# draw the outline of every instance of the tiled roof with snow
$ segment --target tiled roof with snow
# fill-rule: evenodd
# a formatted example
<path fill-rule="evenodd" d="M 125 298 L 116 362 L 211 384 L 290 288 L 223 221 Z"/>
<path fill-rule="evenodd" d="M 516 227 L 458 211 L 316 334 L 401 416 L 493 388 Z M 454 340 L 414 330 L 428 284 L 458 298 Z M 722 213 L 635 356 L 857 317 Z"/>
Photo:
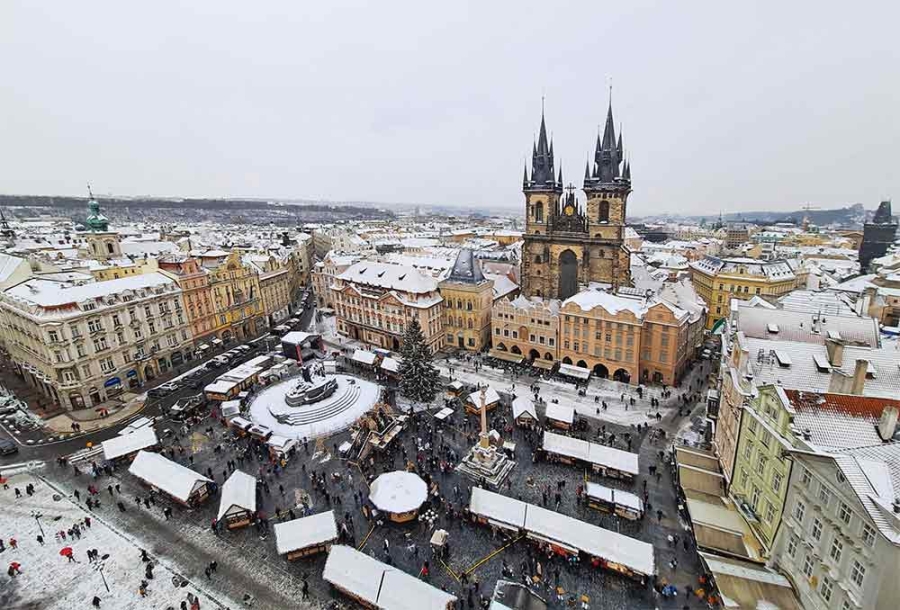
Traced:
<path fill-rule="evenodd" d="M 790 389 L 784 391 L 790 406 L 794 411 L 793 423 L 798 430 L 808 432 L 810 437 L 806 442 L 825 450 L 844 449 L 880 445 L 884 442 L 879 435 L 877 425 L 884 409 L 888 407 L 900 408 L 900 400 L 892 398 L 881 398 L 840 394 L 804 392 Z"/>
<path fill-rule="evenodd" d="M 158 272 L 99 282 L 92 282 L 83 284 L 53 281 L 40 278 L 33 278 L 7 289 L 4 295 L 26 304 L 47 308 L 73 304 L 110 295 L 150 288 L 175 286 L 175 281 Z"/>
<path fill-rule="evenodd" d="M 618 296 L 604 291 L 596 290 L 585 290 L 576 294 L 563 302 L 563 308 L 570 304 L 576 305 L 584 311 L 589 311 L 597 307 L 601 307 L 606 311 L 614 315 L 622 311 L 628 311 L 638 318 L 642 318 L 647 310 L 647 306 L 640 300 Z"/>
<path fill-rule="evenodd" d="M 339 279 L 349 282 L 417 294 L 425 294 L 438 290 L 437 280 L 411 267 L 371 261 L 361 261 L 351 266 L 338 276 Z"/>
<path fill-rule="evenodd" d="M 824 344 L 828 337 L 839 338 L 845 341 L 876 347 L 879 345 L 879 326 L 877 320 L 867 317 L 863 318 L 853 315 L 822 315 L 786 310 L 739 306 L 732 314 L 738 323 L 737 328 L 748 337 L 778 339 Z M 776 333 L 771 332 L 777 329 Z"/>

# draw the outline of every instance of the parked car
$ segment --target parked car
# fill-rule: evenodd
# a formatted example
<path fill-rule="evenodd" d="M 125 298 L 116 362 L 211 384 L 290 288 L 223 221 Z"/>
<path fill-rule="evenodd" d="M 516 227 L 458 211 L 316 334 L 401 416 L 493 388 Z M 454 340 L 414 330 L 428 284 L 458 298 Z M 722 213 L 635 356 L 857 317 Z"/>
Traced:
<path fill-rule="evenodd" d="M 13 454 L 18 453 L 19 449 L 17 444 L 10 439 L 3 438 L 5 439 L 0 439 L 0 455 L 9 455 Z"/>

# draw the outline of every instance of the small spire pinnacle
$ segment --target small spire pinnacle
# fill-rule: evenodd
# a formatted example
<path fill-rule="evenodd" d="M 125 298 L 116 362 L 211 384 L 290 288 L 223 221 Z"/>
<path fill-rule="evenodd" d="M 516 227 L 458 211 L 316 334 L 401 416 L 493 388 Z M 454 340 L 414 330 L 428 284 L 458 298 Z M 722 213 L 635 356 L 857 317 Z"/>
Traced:
<path fill-rule="evenodd" d="M 558 177 L 558 183 L 561 187 L 563 184 L 563 177 L 562 164 L 561 162 Z"/>
<path fill-rule="evenodd" d="M 588 158 L 586 161 L 584 178 L 587 182 L 590 178 L 590 161 Z"/>
<path fill-rule="evenodd" d="M 527 161 L 525 164 L 523 175 L 523 184 L 526 185 L 528 184 L 528 180 Z"/>

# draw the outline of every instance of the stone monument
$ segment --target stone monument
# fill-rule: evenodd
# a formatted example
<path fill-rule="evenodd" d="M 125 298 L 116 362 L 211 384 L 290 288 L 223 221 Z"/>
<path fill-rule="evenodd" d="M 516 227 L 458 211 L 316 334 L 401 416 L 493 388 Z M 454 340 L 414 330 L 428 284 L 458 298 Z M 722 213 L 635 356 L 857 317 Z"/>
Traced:
<path fill-rule="evenodd" d="M 486 385 L 480 390 L 480 409 L 481 429 L 479 441 L 462 460 L 457 469 L 460 473 L 476 482 L 498 490 L 510 473 L 514 466 L 515 462 L 506 456 L 504 452 L 491 444 L 487 421 L 486 398 Z"/>

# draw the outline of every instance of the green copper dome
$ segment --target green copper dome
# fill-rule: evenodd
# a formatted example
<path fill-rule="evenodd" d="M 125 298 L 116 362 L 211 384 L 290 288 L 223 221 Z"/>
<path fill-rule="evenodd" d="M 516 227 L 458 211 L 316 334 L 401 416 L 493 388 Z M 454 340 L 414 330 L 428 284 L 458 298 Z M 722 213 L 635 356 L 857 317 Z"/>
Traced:
<path fill-rule="evenodd" d="M 85 225 L 88 230 L 98 232 L 104 232 L 108 231 L 109 222 L 107 217 L 102 214 L 100 210 L 100 205 L 93 197 L 89 202 L 89 214 L 85 222 Z"/>

